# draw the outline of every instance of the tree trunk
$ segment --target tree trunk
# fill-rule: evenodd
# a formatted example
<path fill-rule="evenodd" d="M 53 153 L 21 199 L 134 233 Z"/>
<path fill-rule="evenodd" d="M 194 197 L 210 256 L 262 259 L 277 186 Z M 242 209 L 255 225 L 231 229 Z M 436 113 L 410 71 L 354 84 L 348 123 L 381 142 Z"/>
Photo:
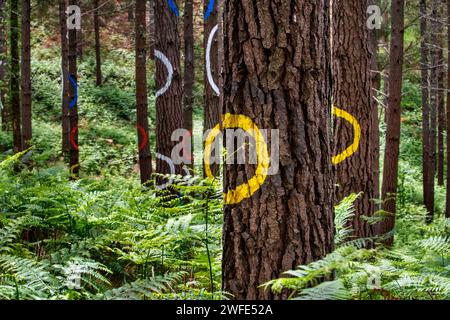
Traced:
<path fill-rule="evenodd" d="M 353 193 L 363 193 L 355 203 L 355 213 L 353 221 L 350 226 L 353 230 L 354 238 L 364 238 L 372 236 L 372 228 L 363 217 L 373 216 L 374 210 L 374 183 L 372 146 L 374 142 L 372 138 L 372 99 L 371 56 L 369 48 L 368 29 L 366 25 L 367 16 L 366 11 L 368 4 L 366 0 L 361 0 L 356 2 L 333 0 L 333 46 L 332 50 L 333 62 L 333 102 L 335 107 L 343 110 L 353 117 L 344 119 L 339 116 L 334 122 L 334 155 L 340 154 L 350 146 L 356 135 L 360 133 L 361 139 L 355 153 L 347 155 L 347 159 L 334 162 L 337 187 L 336 197 L 338 203 Z M 356 132 L 354 125 L 359 125 L 361 132 Z M 356 124 L 350 121 L 356 120 Z"/>
<path fill-rule="evenodd" d="M 267 1 L 263 7 L 274 9 L 278 14 L 271 15 L 270 10 L 261 10 L 258 2 L 235 0 L 225 1 L 224 17 L 224 107 L 226 112 L 232 115 L 248 117 L 261 129 L 279 129 L 279 145 L 280 167 L 278 172 L 263 180 L 264 170 L 255 172 L 254 165 L 226 166 L 224 188 L 227 193 L 224 214 L 223 247 L 223 290 L 234 295 L 234 299 L 258 299 L 283 298 L 259 287 L 267 281 L 281 276 L 284 271 L 309 263 L 329 253 L 333 247 L 333 172 L 331 164 L 331 111 L 329 25 L 330 14 L 328 4 L 325 0 L 286 1 L 282 3 L 272 0 Z M 259 180 L 255 185 L 261 189 L 252 194 L 233 192 L 237 185 L 244 184 L 254 176 Z M 247 127 L 254 128 L 246 119 Z M 240 202 L 239 195 L 245 198 Z"/>
<path fill-rule="evenodd" d="M 148 112 L 147 89 L 146 60 L 146 0 L 137 0 L 135 4 L 135 45 L 136 51 L 135 55 L 136 89 L 137 126 L 139 153 L 139 160 L 141 180 L 142 184 L 146 183 L 151 179 L 152 169 L 152 162 L 148 134 Z"/>
<path fill-rule="evenodd" d="M 134 10 L 135 8 L 134 7 L 135 5 L 132 0 L 128 5 L 128 20 L 129 22 L 133 22 L 135 19 L 135 15 Z"/>
<path fill-rule="evenodd" d="M 7 23 L 6 0 L 0 0 L 0 106 L 2 121 L 2 129 L 6 131 L 6 130 L 10 129 L 10 125 L 9 118 L 10 114 L 9 110 L 9 106 L 6 100 L 7 89 L 6 82 L 7 51 L 6 28 Z"/>
<path fill-rule="evenodd" d="M 22 0 L 22 33 L 21 37 L 22 43 L 21 78 L 22 100 L 21 98 L 22 110 L 22 120 L 23 148 L 26 149 L 30 147 L 30 142 L 32 138 L 32 112 L 31 89 L 31 60 L 30 27 L 31 11 L 30 0 Z"/>
<path fill-rule="evenodd" d="M 446 217 L 450 219 L 450 171 L 449 167 L 450 155 L 450 136 L 449 132 L 450 124 L 450 54 L 447 55 L 448 59 L 447 66 L 448 66 L 447 73 L 447 115 L 447 168 L 447 174 L 446 178 L 447 182 L 446 197 Z M 450 51 L 450 0 L 447 0 L 447 18 L 448 16 L 447 25 L 447 33 L 448 51 Z"/>
<path fill-rule="evenodd" d="M 430 119 L 429 90 L 430 86 L 429 71 L 428 27 L 427 26 L 428 23 L 427 0 L 420 0 L 420 22 L 421 44 L 421 75 L 422 109 L 422 126 L 423 154 L 423 187 L 424 203 L 429 214 L 434 210 L 433 190 L 433 186 L 429 183 L 433 180 L 430 180 L 431 167 L 430 158 L 431 147 L 430 145 L 431 141 L 430 137 Z"/>
<path fill-rule="evenodd" d="M 68 80 L 68 42 L 67 37 L 68 33 L 66 21 L 67 17 L 65 12 L 66 10 L 67 4 L 66 0 L 59 0 L 60 33 L 61 39 L 61 58 L 62 80 L 62 101 L 61 105 L 62 115 L 62 153 L 64 157 L 69 153 L 70 147 L 70 126 L 69 103 Z"/>
<path fill-rule="evenodd" d="M 401 108 L 403 68 L 404 32 L 404 0 L 392 0 L 391 9 L 392 24 L 391 29 L 390 60 L 389 92 L 387 116 L 387 126 L 382 188 L 383 210 L 388 213 L 381 227 L 381 233 L 386 234 L 393 232 L 395 224 L 397 186 L 400 136 L 401 120 Z M 386 246 L 392 246 L 394 237 L 392 233 L 385 241 Z"/>
<path fill-rule="evenodd" d="M 189 131 L 191 137 L 185 137 L 191 139 L 191 146 L 193 145 L 192 133 L 193 129 L 193 121 L 192 117 L 193 109 L 193 92 L 195 80 L 194 50 L 194 40 L 193 17 L 193 0 L 186 0 L 184 10 L 184 55 L 185 59 L 184 68 L 183 93 L 184 93 L 183 106 L 183 128 Z M 187 155 L 187 158 L 191 160 L 191 166 L 193 166 L 193 149 L 191 148 L 191 154 Z"/>
<path fill-rule="evenodd" d="M 69 169 L 71 173 L 71 179 L 78 179 L 80 167 L 79 162 L 78 133 L 79 135 L 78 126 L 78 116 L 77 89 L 74 84 L 78 84 L 77 75 L 77 29 L 68 30 L 69 38 L 69 49 L 68 53 L 69 71 L 69 77 L 71 80 L 71 84 L 69 87 L 69 95 L 71 104 L 69 113 L 70 117 L 71 142 L 70 149 Z M 77 5 L 79 1 L 75 0 L 70 0 L 69 5 Z"/>
<path fill-rule="evenodd" d="M 208 10 L 208 6 L 211 0 L 204 0 L 204 50 L 205 56 L 204 79 L 204 130 L 205 132 L 214 128 L 221 120 L 221 109 L 220 100 L 221 90 L 219 82 L 220 67 L 219 60 L 219 24 L 218 7 L 215 7 L 212 11 Z M 213 163 L 211 166 L 211 172 L 213 176 L 218 176 L 220 168 L 220 163 Z M 220 5 L 219 0 L 217 5 Z"/>
<path fill-rule="evenodd" d="M 149 56 L 152 61 L 155 57 L 154 53 L 155 49 L 155 15 L 154 11 L 155 7 L 155 0 L 149 0 L 149 8 L 148 13 L 149 11 L 149 16 L 148 21 L 149 19 L 149 34 L 148 39 L 149 39 L 148 43 L 149 51 Z"/>
<path fill-rule="evenodd" d="M 444 45 L 443 36 L 443 28 L 442 26 L 444 14 L 443 15 L 442 4 L 440 1 L 438 12 L 439 27 L 437 36 L 438 38 L 438 46 L 437 50 L 438 58 L 438 68 L 437 66 L 438 80 L 437 92 L 438 96 L 438 126 L 437 130 L 438 138 L 438 143 L 437 147 L 438 151 L 437 162 L 437 171 L 438 185 L 443 187 L 444 183 L 444 133 L 446 125 L 445 116 L 445 85 L 444 81 L 445 77 L 443 49 Z"/>
<path fill-rule="evenodd" d="M 19 11 L 18 0 L 10 0 L 10 53 L 11 59 L 10 66 L 10 102 L 12 113 L 13 141 L 13 150 L 15 154 L 23 150 L 22 147 L 21 122 L 20 84 L 20 75 L 19 40 L 19 24 L 18 13 Z"/>
<path fill-rule="evenodd" d="M 95 41 L 96 63 L 96 83 L 97 87 L 102 85 L 102 80 L 101 59 L 101 53 L 100 34 L 99 13 L 98 6 L 99 8 L 99 4 L 98 0 L 95 0 L 94 3 L 95 8 L 94 13 L 94 21 L 95 37 Z"/>
<path fill-rule="evenodd" d="M 156 38 L 155 46 L 156 50 L 163 55 L 156 63 L 156 85 L 158 89 L 156 104 L 156 140 L 157 152 L 161 155 L 170 159 L 173 147 L 179 142 L 172 142 L 171 137 L 174 131 L 183 127 L 182 82 L 180 71 L 180 62 L 178 28 L 178 18 L 176 13 L 171 8 L 166 0 L 155 0 L 155 22 Z M 163 174 L 170 174 L 171 172 L 169 164 L 158 157 L 157 164 L 157 172 Z M 175 165 L 175 173 L 182 174 L 182 165 Z M 164 33 L 159 31 L 164 29 Z"/>

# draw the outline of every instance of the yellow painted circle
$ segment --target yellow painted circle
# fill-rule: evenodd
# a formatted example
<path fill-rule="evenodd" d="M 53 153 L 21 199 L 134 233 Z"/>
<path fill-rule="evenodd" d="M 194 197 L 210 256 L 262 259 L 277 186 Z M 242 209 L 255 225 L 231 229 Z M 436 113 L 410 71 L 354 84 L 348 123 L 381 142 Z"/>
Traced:
<path fill-rule="evenodd" d="M 235 115 L 228 113 L 223 116 L 222 128 L 224 129 L 241 128 L 254 138 L 256 143 L 256 150 L 258 163 L 255 174 L 248 182 L 240 185 L 234 189 L 224 193 L 224 203 L 228 205 L 237 204 L 246 199 L 250 198 L 265 182 L 270 164 L 270 160 L 267 145 L 261 132 L 254 122 L 249 117 L 242 115 Z M 210 166 L 211 146 L 214 141 L 221 132 L 221 126 L 219 123 L 208 135 L 205 141 L 204 160 L 205 168 L 205 172 L 208 178 L 214 178 L 211 172 Z"/>
<path fill-rule="evenodd" d="M 354 139 L 352 144 L 345 150 L 341 153 L 333 157 L 332 158 L 332 164 L 337 165 L 344 161 L 355 153 L 359 149 L 361 136 L 361 128 L 357 120 L 352 115 L 345 111 L 336 107 L 333 107 L 333 114 L 338 117 L 344 119 L 349 122 L 353 126 L 354 134 Z"/>

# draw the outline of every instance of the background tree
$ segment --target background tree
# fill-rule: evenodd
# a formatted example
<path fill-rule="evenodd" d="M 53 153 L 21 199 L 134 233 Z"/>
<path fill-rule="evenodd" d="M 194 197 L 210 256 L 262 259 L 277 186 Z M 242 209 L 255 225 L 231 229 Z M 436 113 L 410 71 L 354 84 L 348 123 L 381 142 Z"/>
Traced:
<path fill-rule="evenodd" d="M 447 163 L 450 162 L 450 135 L 448 131 L 450 127 L 450 53 L 446 55 L 448 59 L 447 64 L 448 67 L 447 72 L 447 116 Z M 450 172 L 449 168 L 447 164 L 447 174 L 446 205 L 446 217 L 450 219 Z M 447 46 L 448 52 L 450 52 L 450 5 L 450 0 L 447 0 L 447 42 Z"/>
<path fill-rule="evenodd" d="M 368 29 L 366 25 L 368 4 L 366 0 L 361 0 L 357 2 L 334 0 L 333 5 L 333 20 L 332 24 L 333 32 L 333 46 L 332 50 L 333 64 L 333 102 L 335 106 L 347 112 L 356 119 L 361 129 L 361 140 L 358 149 L 355 154 L 335 166 L 337 188 L 336 197 L 338 203 L 353 193 L 362 193 L 361 197 L 355 202 L 355 214 L 352 225 L 355 237 L 363 238 L 372 236 L 372 227 L 361 217 L 374 215 L 374 185 L 372 144 L 376 143 L 372 139 L 372 97 L 371 56 L 369 45 Z M 338 154 L 346 150 L 353 140 L 356 133 L 352 124 L 343 119 L 337 118 L 334 123 L 334 154 Z"/>
<path fill-rule="evenodd" d="M 444 186 L 444 132 L 446 128 L 445 109 L 445 85 L 444 81 L 445 77 L 445 72 L 444 68 L 445 62 L 443 52 L 444 43 L 443 32 L 444 20 L 443 22 L 444 13 L 442 4 L 443 0 L 440 0 L 438 4 L 437 17 L 438 21 L 437 40 L 438 46 L 436 49 L 438 64 L 436 67 L 437 69 L 438 80 L 437 93 L 437 140 L 438 141 L 437 148 L 437 181 L 439 186 Z"/>
<path fill-rule="evenodd" d="M 12 113 L 13 143 L 14 154 L 22 151 L 21 117 L 20 90 L 20 75 L 19 40 L 20 35 L 19 32 L 19 20 L 18 13 L 19 11 L 18 0 L 10 0 L 10 52 L 10 102 Z"/>
<path fill-rule="evenodd" d="M 195 81 L 194 48 L 194 37 L 193 0 L 186 0 L 184 10 L 184 57 L 185 61 L 184 66 L 183 95 L 184 93 L 183 102 L 183 128 L 190 132 L 191 145 L 193 145 L 192 133 L 193 129 L 192 117 L 194 96 L 193 95 L 193 90 Z M 193 161 L 192 151 L 191 154 L 187 156 Z"/>
<path fill-rule="evenodd" d="M 390 71 L 389 76 L 389 91 L 387 117 L 387 126 L 384 161 L 382 191 L 383 209 L 387 214 L 380 230 L 384 235 L 392 232 L 395 224 L 397 184 L 398 176 L 399 147 L 400 141 L 401 117 L 402 84 L 403 76 L 404 22 L 404 0 L 392 0 L 391 9 L 391 15 L 392 19 L 391 26 L 390 60 L 389 67 Z M 393 244 L 393 234 L 386 239 L 385 244 L 389 246 Z"/>
<path fill-rule="evenodd" d="M 95 38 L 95 42 L 96 64 L 96 85 L 101 87 L 102 83 L 102 79 L 101 58 L 101 47 L 100 32 L 99 11 L 99 2 L 100 1 L 96 0 L 94 2 L 94 22 Z"/>
<path fill-rule="evenodd" d="M 10 127 L 9 122 L 9 108 L 8 104 L 6 100 L 6 94 L 7 90 L 6 81 L 7 59 L 7 52 L 6 29 L 7 10 L 6 7 L 6 0 L 0 0 L 0 105 L 2 121 L 2 129 L 6 130 Z"/>
<path fill-rule="evenodd" d="M 28 149 L 30 146 L 30 141 L 32 138 L 32 112 L 31 89 L 31 54 L 30 31 L 31 9 L 30 0 L 22 0 L 22 10 L 21 41 L 22 45 L 21 47 L 22 51 L 21 62 L 21 89 L 22 97 L 21 101 L 22 107 L 22 120 L 23 148 Z"/>
<path fill-rule="evenodd" d="M 155 49 L 159 51 L 166 56 L 172 67 L 173 71 L 171 84 L 167 91 L 157 97 L 156 104 L 156 144 L 157 152 L 162 155 L 167 157 L 171 157 L 172 149 L 179 142 L 171 142 L 171 136 L 174 131 L 183 127 L 182 117 L 183 113 L 182 95 L 182 81 L 180 71 L 180 55 L 178 29 L 178 17 L 166 0 L 155 0 L 155 24 L 156 36 Z M 156 86 L 159 90 L 164 87 L 169 77 L 167 68 L 159 58 L 156 64 Z M 158 173 L 165 174 L 171 174 L 168 162 L 158 159 L 156 169 Z M 176 165 L 175 167 L 176 173 L 182 173 L 182 166 Z"/>
<path fill-rule="evenodd" d="M 259 288 L 261 284 L 280 275 L 285 271 L 320 258 L 333 249 L 333 176 L 331 164 L 331 114 L 329 24 L 329 8 L 327 0 L 286 1 L 281 4 L 274 0 L 266 1 L 265 8 L 277 8 L 277 15 L 259 8 L 258 2 L 231 0 L 224 2 L 224 100 L 225 113 L 249 116 L 259 128 L 279 129 L 280 169 L 278 173 L 268 177 L 262 187 L 252 197 L 237 204 L 224 206 L 223 254 L 223 290 L 232 293 L 236 299 L 268 299 L 274 297 L 270 291 Z M 254 166 L 250 165 L 226 166 L 224 188 L 225 192 L 247 182 L 255 173 Z"/>
<path fill-rule="evenodd" d="M 62 98 L 61 107 L 62 115 L 61 119 L 62 131 L 62 153 L 64 157 L 69 153 L 70 147 L 70 126 L 69 103 L 68 78 L 68 42 L 67 35 L 68 37 L 67 22 L 66 24 L 67 19 L 66 12 L 67 4 L 67 0 L 59 0 L 59 17 L 61 45 L 61 59 L 62 93 Z"/>

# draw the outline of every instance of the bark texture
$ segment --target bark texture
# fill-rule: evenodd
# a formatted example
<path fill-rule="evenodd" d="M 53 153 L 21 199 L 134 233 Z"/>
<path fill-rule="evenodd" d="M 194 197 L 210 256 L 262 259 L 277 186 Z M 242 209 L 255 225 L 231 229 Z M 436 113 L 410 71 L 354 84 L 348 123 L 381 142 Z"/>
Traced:
<path fill-rule="evenodd" d="M 31 9 L 30 0 L 22 0 L 22 21 L 21 32 L 22 30 L 21 38 L 22 44 L 21 48 L 22 52 L 21 63 L 21 90 L 22 97 L 21 101 L 22 111 L 22 122 L 23 148 L 26 149 L 30 147 L 30 142 L 32 138 L 32 112 L 31 89 L 31 54 L 30 31 Z"/>
<path fill-rule="evenodd" d="M 94 9 L 94 22 L 95 38 L 95 42 L 96 64 L 96 85 L 101 87 L 102 83 L 102 79 L 101 58 L 101 48 L 100 31 L 99 12 L 98 8 L 99 6 L 99 2 L 100 1 L 96 0 L 94 2 L 95 11 Z"/>
<path fill-rule="evenodd" d="M 9 105 L 6 100 L 7 88 L 6 82 L 7 58 L 7 48 L 6 31 L 7 17 L 6 4 L 6 0 L 0 0 L 0 102 L 2 122 L 2 129 L 7 130 L 11 128 L 9 120 L 10 114 L 9 109 Z"/>
<path fill-rule="evenodd" d="M 69 111 L 70 119 L 71 140 L 70 149 L 69 169 L 71 174 L 71 179 L 77 179 L 79 176 L 80 167 L 79 160 L 78 133 L 79 135 L 78 120 L 78 104 L 75 87 L 72 83 L 69 87 L 69 97 L 72 104 Z M 77 66 L 77 29 L 68 30 L 69 38 L 69 50 L 68 54 L 69 66 L 69 76 L 76 84 L 78 83 Z M 69 5 L 78 5 L 78 0 L 70 0 Z"/>
<path fill-rule="evenodd" d="M 191 137 L 185 137 L 191 139 L 191 146 L 193 145 L 192 132 L 193 128 L 192 117 L 194 97 L 193 92 L 195 80 L 194 50 L 194 48 L 193 4 L 193 0 L 186 0 L 184 10 L 184 62 L 183 99 L 183 128 L 189 131 Z M 191 165 L 193 162 L 193 157 L 192 152 L 185 156 L 191 160 Z"/>
<path fill-rule="evenodd" d="M 18 16 L 19 8 L 17 0 L 11 0 L 10 5 L 10 102 L 12 114 L 13 142 L 13 149 L 14 153 L 22 152 L 21 118 L 20 88 L 20 75 L 19 40 L 19 18 Z"/>
<path fill-rule="evenodd" d="M 62 81 L 62 99 L 61 106 L 62 116 L 61 120 L 62 124 L 62 153 L 64 157 L 69 153 L 70 147 L 70 124 L 69 107 L 68 74 L 68 42 L 67 35 L 68 37 L 66 20 L 67 18 L 66 14 L 67 0 L 59 0 L 59 9 L 60 27 L 61 49 L 61 59 Z"/>

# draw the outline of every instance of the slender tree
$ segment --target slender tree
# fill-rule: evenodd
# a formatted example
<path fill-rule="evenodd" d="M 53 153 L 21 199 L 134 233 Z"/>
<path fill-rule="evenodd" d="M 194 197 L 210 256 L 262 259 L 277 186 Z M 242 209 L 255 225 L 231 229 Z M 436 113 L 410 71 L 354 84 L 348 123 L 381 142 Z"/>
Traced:
<path fill-rule="evenodd" d="M 70 153 L 69 166 L 72 179 L 78 179 L 80 167 L 79 160 L 78 135 L 78 112 L 77 85 L 78 81 L 77 58 L 77 29 L 72 29 L 68 31 L 69 36 L 68 43 L 68 58 L 69 76 L 71 85 L 69 87 L 70 109 L 69 113 L 70 117 L 71 142 L 70 147 Z M 78 5 L 78 0 L 70 0 L 69 5 Z"/>
<path fill-rule="evenodd" d="M 2 121 L 2 129 L 6 130 L 10 128 L 9 121 L 9 107 L 6 101 L 6 96 L 7 90 L 6 81 L 7 59 L 7 52 L 6 29 L 7 17 L 6 4 L 6 0 L 0 0 L 0 106 Z"/>
<path fill-rule="evenodd" d="M 450 54 L 448 54 L 447 57 L 448 58 L 447 65 L 448 66 L 447 73 L 447 108 L 446 112 L 447 122 L 447 174 L 446 178 L 447 182 L 446 197 L 446 217 L 450 219 L 450 172 L 448 163 L 450 160 L 450 135 L 448 131 L 450 127 Z M 450 1 L 450 0 L 447 0 L 447 33 L 448 31 L 447 38 L 447 48 L 450 53 Z"/>
<path fill-rule="evenodd" d="M 95 42 L 96 64 L 96 85 L 101 87 L 102 83 L 102 79 L 101 58 L 101 47 L 100 32 L 99 11 L 99 2 L 100 1 L 96 0 L 94 2 L 94 20 L 95 38 Z"/>
<path fill-rule="evenodd" d="M 387 126 L 384 161 L 382 190 L 383 210 L 388 213 L 381 227 L 381 232 L 385 234 L 392 233 L 395 225 L 397 183 L 398 175 L 399 148 L 400 142 L 401 116 L 402 83 L 403 77 L 403 62 L 404 40 L 404 0 L 392 0 L 391 7 L 391 18 L 392 16 L 391 29 L 390 58 L 389 92 L 387 116 Z M 394 235 L 392 234 L 386 239 L 385 243 L 388 247 L 393 244 Z"/>
<path fill-rule="evenodd" d="M 83 53 L 84 41 L 83 24 L 81 24 L 81 28 L 77 31 L 77 49 L 76 47 L 77 52 L 77 56 L 81 62 L 83 59 Z M 82 3 L 83 5 L 83 0 L 77 0 L 77 4 L 83 11 L 82 7 L 83 9 Z"/>
<path fill-rule="evenodd" d="M 279 129 L 279 140 L 280 167 L 278 172 L 257 183 L 258 190 L 250 198 L 248 193 L 231 192 L 239 185 L 244 184 L 255 175 L 254 165 L 226 166 L 224 188 L 227 193 L 224 212 L 223 249 L 223 290 L 234 295 L 234 299 L 266 299 L 275 298 L 270 291 L 259 288 L 262 283 L 278 277 L 285 271 L 321 258 L 333 249 L 333 177 L 331 161 L 331 104 L 329 28 L 329 2 L 325 0 L 285 1 L 281 3 L 271 0 L 265 2 L 264 8 L 276 8 L 277 14 L 272 15 L 270 10 L 261 10 L 260 3 L 255 1 L 228 0 L 224 2 L 224 107 L 226 113 L 250 118 L 258 128 Z"/>
<path fill-rule="evenodd" d="M 148 137 L 148 112 L 147 89 L 146 60 L 146 0 L 137 0 L 135 4 L 135 47 L 136 51 L 135 56 L 136 92 L 137 125 L 139 152 L 139 160 L 141 180 L 143 184 L 147 182 L 151 179 L 152 169 L 152 164 L 150 148 Z"/>
<path fill-rule="evenodd" d="M 444 186 L 444 132 L 446 128 L 445 109 L 445 96 L 444 92 L 445 88 L 445 73 L 444 66 L 445 64 L 443 52 L 444 43 L 443 28 L 444 9 L 442 5 L 442 0 L 440 0 L 438 4 L 438 8 L 437 12 L 438 20 L 437 41 L 438 45 L 436 55 L 437 53 L 437 74 L 438 78 L 437 93 L 437 142 L 438 140 L 437 149 L 437 181 L 439 186 Z"/>
<path fill-rule="evenodd" d="M 221 114 L 220 95 L 221 95 L 219 83 L 220 68 L 219 57 L 219 22 L 218 7 L 213 8 L 211 12 L 209 5 L 211 1 L 208 0 L 204 0 L 204 51 L 205 55 L 204 74 L 204 130 L 207 131 L 213 129 L 221 120 Z M 211 164 L 211 171 L 214 176 L 218 175 L 220 167 L 218 163 Z"/>
<path fill-rule="evenodd" d="M 151 60 L 154 60 L 155 56 L 154 57 L 155 45 L 155 13 L 154 15 L 155 0 L 149 0 L 148 3 L 148 18 L 149 24 L 148 29 L 149 27 L 148 38 L 149 56 Z"/>
<path fill-rule="evenodd" d="M 62 116 L 61 120 L 62 124 L 62 153 L 64 157 L 69 153 L 70 147 L 70 126 L 69 103 L 68 78 L 68 37 L 66 9 L 67 5 L 67 0 L 59 0 L 59 11 L 60 27 L 61 49 L 62 91 L 62 98 L 61 106 Z"/>
<path fill-rule="evenodd" d="M 194 50 L 194 34 L 193 21 L 194 23 L 193 14 L 193 0 L 185 0 L 184 15 L 184 56 L 185 60 L 184 67 L 183 94 L 184 92 L 183 103 L 183 128 L 190 132 L 191 146 L 193 142 L 192 135 L 193 125 L 192 121 L 193 103 L 194 100 L 193 91 L 195 79 Z M 193 156 L 191 151 L 191 154 L 186 156 L 191 159 L 191 164 L 193 164 Z"/>
<path fill-rule="evenodd" d="M 20 88 L 20 75 L 19 40 L 19 22 L 18 13 L 19 11 L 18 0 L 10 0 L 10 7 L 10 49 L 10 102 L 12 113 L 13 143 L 13 150 L 16 154 L 22 150 L 21 120 Z"/>
<path fill-rule="evenodd" d="M 182 119 L 183 111 L 182 98 L 183 100 L 182 87 L 182 80 L 180 72 L 180 55 L 178 29 L 178 9 L 172 8 L 167 0 L 155 0 L 155 30 L 157 30 L 155 40 L 155 49 L 159 51 L 162 55 L 162 59 L 158 59 L 156 65 L 156 85 L 159 91 L 156 102 L 156 142 L 157 152 L 164 157 L 171 157 L 172 150 L 178 142 L 171 141 L 171 137 L 174 131 L 183 127 Z M 157 163 L 157 172 L 163 174 L 171 174 L 170 165 L 164 160 L 158 158 Z M 182 173 L 182 165 L 175 165 L 175 173 Z M 176 1 L 172 1 L 176 7 Z"/>
<path fill-rule="evenodd" d="M 336 107 L 345 111 L 353 118 L 349 119 L 337 118 L 334 124 L 334 154 L 339 154 L 348 148 L 356 135 L 360 134 L 361 139 L 355 153 L 343 161 L 335 164 L 336 182 L 338 186 L 336 194 L 337 203 L 353 193 L 363 193 L 355 203 L 355 214 L 351 226 L 357 238 L 372 236 L 372 228 L 363 217 L 372 216 L 374 212 L 374 183 L 372 146 L 374 142 L 372 138 L 372 81 L 370 69 L 371 58 L 368 29 L 366 25 L 367 17 L 366 11 L 368 4 L 366 0 L 361 0 L 356 2 L 333 0 L 333 45 L 332 49 L 333 65 L 333 102 Z M 355 130 L 354 125 L 360 127 Z"/>
<path fill-rule="evenodd" d="M 31 9 L 30 0 L 22 0 L 22 16 L 21 37 L 22 43 L 21 50 L 22 48 L 21 67 L 21 89 L 22 97 L 21 101 L 22 109 L 22 122 L 23 146 L 25 149 L 30 147 L 30 141 L 32 138 L 32 112 L 31 89 L 31 58 L 30 29 Z"/>

